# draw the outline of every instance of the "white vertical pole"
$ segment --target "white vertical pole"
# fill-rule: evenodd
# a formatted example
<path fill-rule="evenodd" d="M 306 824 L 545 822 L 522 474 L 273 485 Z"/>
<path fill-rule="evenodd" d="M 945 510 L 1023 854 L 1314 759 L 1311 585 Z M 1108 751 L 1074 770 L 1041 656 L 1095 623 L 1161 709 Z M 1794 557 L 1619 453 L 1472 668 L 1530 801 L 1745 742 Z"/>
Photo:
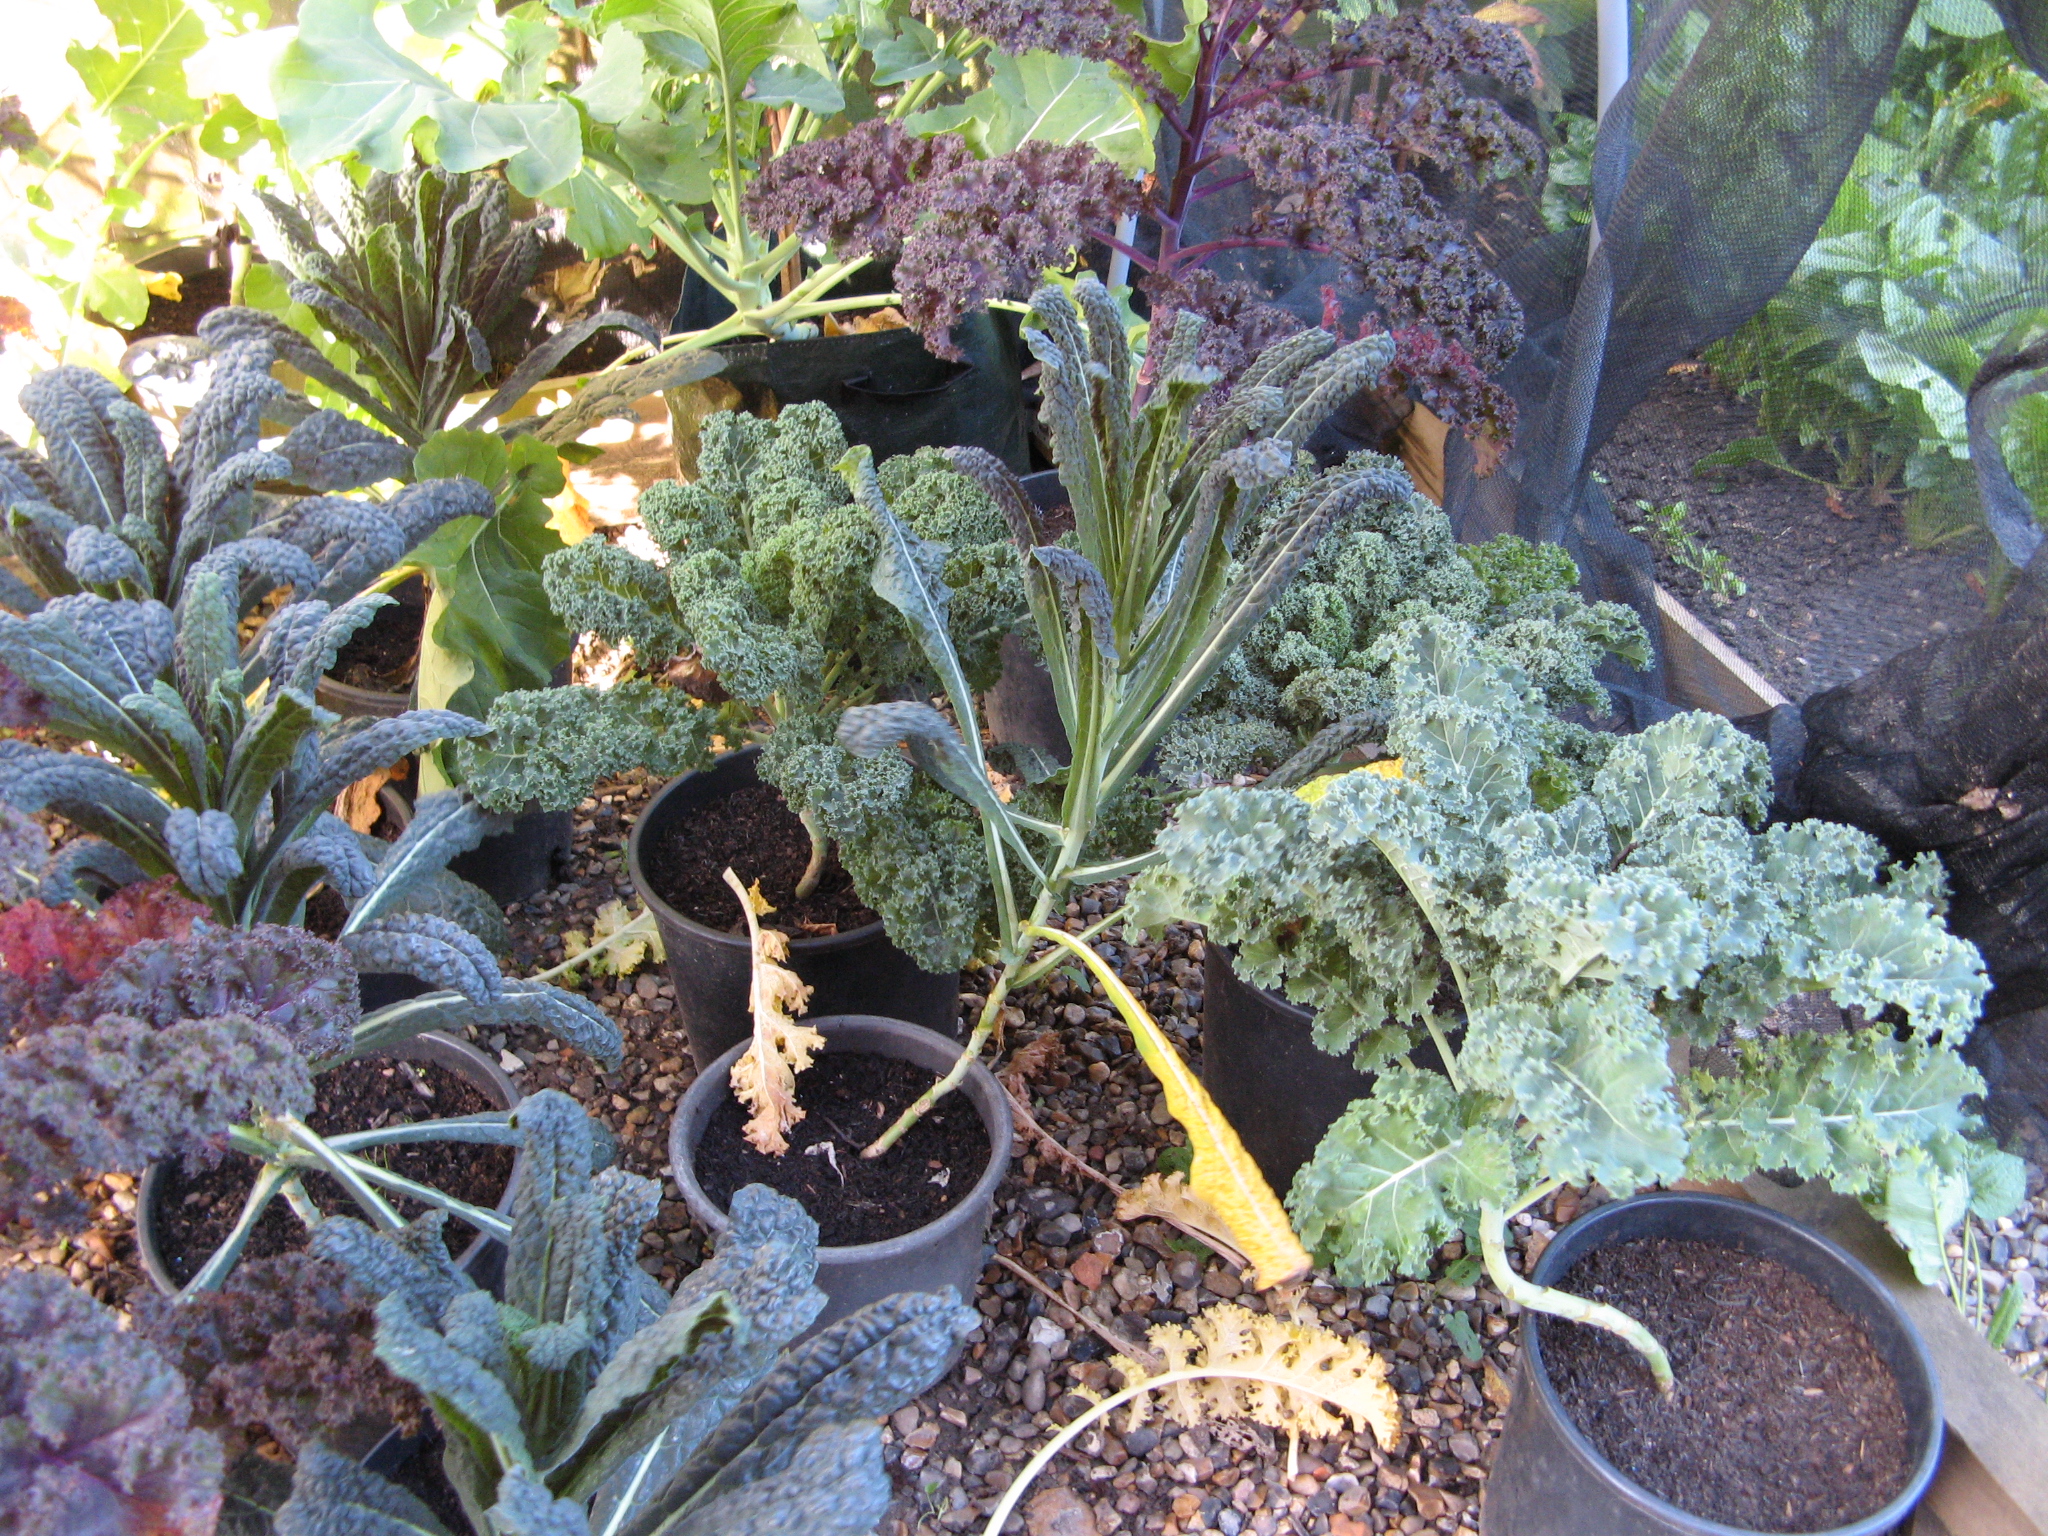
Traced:
<path fill-rule="evenodd" d="M 1597 86 L 1597 114 L 1603 118 L 1610 103 L 1629 77 L 1631 65 L 1630 48 L 1631 0 L 1597 0 L 1596 16 L 1598 59 Z"/>
<path fill-rule="evenodd" d="M 1629 78 L 1631 63 L 1630 44 L 1631 0 L 1596 0 L 1597 69 L 1596 116 L 1603 120 L 1611 102 Z M 1596 213 L 1590 224 L 1588 259 L 1599 244 L 1600 232 Z"/>

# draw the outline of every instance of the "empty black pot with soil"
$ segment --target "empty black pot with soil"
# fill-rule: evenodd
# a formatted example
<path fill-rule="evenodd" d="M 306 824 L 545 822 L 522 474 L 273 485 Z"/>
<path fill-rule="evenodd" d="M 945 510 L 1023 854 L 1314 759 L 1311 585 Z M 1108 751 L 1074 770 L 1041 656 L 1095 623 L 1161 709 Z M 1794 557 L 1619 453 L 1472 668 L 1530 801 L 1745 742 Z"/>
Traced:
<path fill-rule="evenodd" d="M 193 1177 L 175 1160 L 151 1164 L 144 1173 L 137 1198 L 136 1229 L 141 1261 L 158 1290 L 174 1296 L 204 1264 L 237 1216 L 254 1170 L 248 1160 L 231 1153 L 214 1169 Z M 398 1095 L 402 1109 L 423 1108 L 420 1120 L 512 1108 L 521 1100 L 520 1090 L 485 1054 L 465 1042 L 431 1031 L 315 1078 L 316 1091 L 342 1073 L 373 1071 L 392 1059 L 417 1066 L 442 1102 L 431 1104 L 407 1086 Z M 395 1155 L 422 1154 L 445 1168 L 445 1173 L 406 1169 L 408 1175 L 478 1204 L 492 1204 L 509 1217 L 521 1171 L 515 1148 L 451 1142 L 406 1143 Z M 258 1257 L 303 1246 L 301 1220 L 278 1198 L 259 1222 L 244 1256 Z M 461 1249 L 457 1260 L 480 1286 L 494 1291 L 501 1282 L 506 1251 L 498 1240 L 478 1233 Z M 362 1215 L 355 1203 L 337 1190 L 321 1204 L 335 1214 Z M 174 1209 L 195 1196 L 215 1213 L 210 1219 L 190 1218 Z M 452 1187 L 462 1178 L 500 1187 L 488 1194 Z M 315 1125 L 331 1135 L 341 1128 Z"/>
<path fill-rule="evenodd" d="M 1354 1068 L 1348 1058 L 1323 1051 L 1313 1041 L 1314 1011 L 1241 979 L 1233 969 L 1229 947 L 1210 941 L 1204 945 L 1202 1024 L 1204 1084 L 1274 1189 L 1284 1192 L 1329 1128 L 1353 1101 L 1368 1095 L 1377 1079 Z M 1418 1064 L 1437 1065 L 1435 1052 L 1417 1052 Z"/>
<path fill-rule="evenodd" d="M 959 1038 L 959 976 L 927 973 L 889 940 L 880 921 L 860 904 L 834 858 L 811 906 L 791 905 L 794 875 L 764 877 L 764 869 L 801 870 L 809 840 L 776 793 L 757 778 L 758 747 L 723 756 L 712 768 L 673 780 L 646 806 L 628 839 L 628 867 L 633 884 L 659 925 L 679 1013 L 697 1063 L 709 1062 L 749 1035 L 750 946 L 736 901 L 719 877 L 727 863 L 750 885 L 758 878 L 779 911 L 767 921 L 791 933 L 788 964 L 812 989 L 810 1015 L 871 1014 L 907 1021 L 950 1038 Z M 806 911 L 832 913 L 855 925 L 827 934 L 800 937 Z"/>
<path fill-rule="evenodd" d="M 1739 1536 L 1752 1532 L 1825 1532 L 1829 1536 L 1879 1536 L 1903 1525 L 1932 1480 L 1940 1454 L 1943 1417 L 1930 1357 L 1915 1330 L 1877 1278 L 1834 1244 L 1765 1207 L 1705 1194 L 1660 1192 L 1606 1205 L 1566 1227 L 1544 1251 L 1531 1277 L 1535 1283 L 1613 1303 L 1650 1329 L 1670 1354 L 1677 1386 L 1671 1400 L 1660 1397 L 1639 1354 L 1612 1334 L 1525 1311 L 1518 1380 L 1487 1484 L 1481 1524 L 1485 1536 Z"/>
<path fill-rule="evenodd" d="M 890 1151 L 871 1161 L 859 1157 L 863 1148 L 957 1060 L 960 1046 L 900 1020 L 868 1016 L 818 1017 L 805 1020 L 825 1037 L 825 1048 L 797 1080 L 796 1099 L 805 1116 L 788 1131 L 789 1150 L 776 1158 L 757 1152 L 742 1139 L 745 1111 L 731 1094 L 729 1075 L 748 1042 L 736 1044 L 699 1075 L 676 1109 L 669 1145 L 672 1172 L 695 1221 L 715 1234 L 730 1225 L 725 1209 L 735 1190 L 759 1181 L 799 1201 L 820 1225 L 816 1284 L 828 1297 L 812 1333 L 889 1294 L 952 1287 L 967 1301 L 987 1260 L 986 1232 L 996 1190 L 1011 1160 L 1012 1124 L 1007 1096 L 985 1066 L 975 1061 L 957 1091 L 943 1098 Z"/>

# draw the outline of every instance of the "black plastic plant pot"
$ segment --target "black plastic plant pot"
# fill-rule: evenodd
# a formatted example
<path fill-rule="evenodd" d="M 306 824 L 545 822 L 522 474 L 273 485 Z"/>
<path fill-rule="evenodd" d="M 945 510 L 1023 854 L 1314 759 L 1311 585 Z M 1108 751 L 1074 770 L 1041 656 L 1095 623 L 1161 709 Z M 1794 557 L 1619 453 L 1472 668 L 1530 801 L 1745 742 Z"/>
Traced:
<path fill-rule="evenodd" d="M 496 1109 L 511 1110 L 523 1097 L 518 1087 L 488 1056 L 467 1042 L 429 1031 L 376 1054 L 432 1064 L 457 1075 L 485 1096 Z M 165 1256 L 156 1208 L 170 1165 L 160 1162 L 147 1166 L 137 1192 L 136 1235 L 141 1261 L 153 1284 L 165 1295 L 176 1296 L 181 1288 Z M 506 1254 L 503 1243 L 492 1237 L 479 1233 L 456 1260 L 479 1286 L 494 1293 L 501 1288 Z M 511 1172 L 496 1208 L 509 1218 L 523 1172 L 523 1157 L 516 1152 Z"/>
<path fill-rule="evenodd" d="M 1817 1536 L 1881 1536 L 1903 1525 L 1932 1481 L 1940 1456 L 1944 1417 L 1931 1359 L 1917 1332 L 1875 1275 L 1836 1245 L 1767 1208 L 1722 1197 L 1684 1192 L 1658 1192 L 1606 1205 L 1566 1227 L 1545 1250 L 1531 1277 L 1538 1285 L 1559 1286 L 1579 1259 L 1597 1247 L 1655 1237 L 1713 1244 L 1773 1259 L 1810 1282 L 1861 1325 L 1897 1383 L 1907 1423 L 1912 1476 L 1894 1499 L 1860 1520 Z M 1483 1536 L 1757 1536 L 1743 1529 L 1692 1515 L 1635 1484 L 1601 1455 L 1567 1415 L 1546 1372 L 1536 1314 L 1524 1313 L 1518 1378 L 1489 1477 L 1482 1512 Z"/>
<path fill-rule="evenodd" d="M 454 857 L 447 866 L 450 872 L 480 888 L 501 906 L 523 900 L 556 884 L 570 855 L 574 832 L 572 813 L 566 811 L 552 812 L 533 807 L 516 814 L 507 830 L 484 837 L 475 848 Z"/>
<path fill-rule="evenodd" d="M 957 1090 L 973 1104 L 989 1137 L 989 1162 L 971 1192 L 939 1218 L 915 1230 L 884 1241 L 843 1247 L 819 1246 L 816 1283 L 828 1300 L 809 1332 L 815 1332 L 872 1302 L 896 1293 L 952 1288 L 970 1304 L 989 1251 L 985 1236 L 997 1188 L 1009 1165 L 1013 1132 L 1008 1098 L 992 1074 L 977 1060 Z M 735 1044 L 697 1077 L 679 1104 L 672 1125 L 669 1147 L 672 1172 L 695 1222 L 715 1235 L 730 1226 L 728 1216 L 704 1191 L 696 1176 L 696 1152 L 714 1112 L 731 1097 L 729 1072 L 747 1045 Z M 952 1067 L 960 1045 L 895 1019 L 867 1015 L 806 1018 L 825 1038 L 824 1054 L 861 1053 L 905 1061 L 936 1077 Z"/>
<path fill-rule="evenodd" d="M 747 936 L 718 931 L 677 911 L 652 887 L 642 857 L 649 838 L 668 835 L 678 822 L 727 795 L 758 784 L 756 747 L 723 756 L 712 768 L 673 780 L 650 802 L 635 824 L 627 847 L 631 880 L 660 929 L 681 1023 L 687 1031 L 693 1059 L 702 1066 L 749 1036 L 750 951 Z M 959 1038 L 959 975 L 927 973 L 889 940 L 880 921 L 847 933 L 790 940 L 788 965 L 813 989 L 809 1015 L 864 1014 L 903 1020 L 952 1039 Z"/>
<path fill-rule="evenodd" d="M 1353 1101 L 1370 1093 L 1377 1079 L 1352 1067 L 1348 1059 L 1320 1050 L 1313 1040 L 1314 1011 L 1242 980 L 1234 971 L 1229 947 L 1211 941 L 1204 946 L 1203 1082 L 1274 1189 L 1284 1192 L 1329 1128 Z"/>

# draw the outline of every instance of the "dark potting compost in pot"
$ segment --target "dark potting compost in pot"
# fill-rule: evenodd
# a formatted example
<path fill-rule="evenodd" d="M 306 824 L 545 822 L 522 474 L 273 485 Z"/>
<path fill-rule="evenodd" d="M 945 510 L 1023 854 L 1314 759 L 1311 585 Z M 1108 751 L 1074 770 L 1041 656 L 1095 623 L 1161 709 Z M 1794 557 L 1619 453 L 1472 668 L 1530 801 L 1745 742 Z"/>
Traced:
<path fill-rule="evenodd" d="M 799 938 L 850 932 L 878 921 L 876 914 L 862 903 L 834 850 L 829 853 L 816 890 L 799 903 L 793 894 L 811 856 L 810 834 L 773 786 L 763 784 L 736 790 L 670 823 L 642 846 L 643 865 L 657 895 L 682 914 L 719 932 L 746 932 L 736 898 L 723 879 L 723 871 L 730 866 L 748 886 L 759 880 L 764 895 L 776 908 L 764 924 Z"/>
<path fill-rule="evenodd" d="M 402 582 L 389 593 L 396 603 L 383 607 L 340 648 L 330 674 L 335 680 L 353 687 L 386 692 L 402 692 L 412 687 L 429 595 L 421 578 L 411 577 Z"/>
<path fill-rule="evenodd" d="M 805 1116 L 788 1134 L 790 1150 L 779 1158 L 760 1153 L 742 1138 L 746 1112 L 728 1092 L 713 1113 L 695 1152 L 697 1178 L 707 1197 L 725 1209 L 736 1190 L 759 1182 L 799 1201 L 818 1222 L 821 1246 L 851 1246 L 899 1237 L 937 1219 L 972 1191 L 988 1165 L 988 1134 L 970 1098 L 958 1091 L 943 1098 L 884 1156 L 864 1161 L 859 1153 L 932 1083 L 931 1072 L 906 1062 L 859 1052 L 820 1055 L 797 1078 L 796 1099 Z M 809 1151 L 830 1144 L 832 1153 Z"/>
<path fill-rule="evenodd" d="M 1772 1259 L 1712 1244 L 1656 1238 L 1603 1246 L 1585 1255 L 1557 1285 L 1563 1290 L 1618 1307 L 1648 1328 L 1670 1354 L 1675 1394 L 1663 1400 L 1635 1349 L 1603 1330 L 1546 1317 L 1538 1321 L 1546 1371 L 1569 1417 L 1608 1461 L 1645 1489 L 1694 1515 L 1755 1531 L 1795 1533 L 1832 1529 L 1873 1513 L 1898 1494 L 1912 1473 L 1905 1415 L 1895 1380 L 1860 1325 L 1810 1282 Z"/>
<path fill-rule="evenodd" d="M 433 1063 L 374 1057 L 344 1064 L 315 1078 L 315 1106 L 306 1121 L 314 1130 L 331 1135 L 395 1124 L 489 1112 L 499 1107 L 464 1079 Z M 167 1168 L 156 1210 L 165 1262 L 179 1283 L 187 1282 L 232 1230 L 254 1181 L 257 1164 L 241 1154 L 227 1153 L 213 1169 L 189 1169 L 174 1160 Z M 421 1142 L 370 1148 L 361 1155 L 404 1176 L 482 1208 L 495 1207 L 511 1177 L 514 1148 L 443 1142 Z M 271 1203 L 252 1233 L 244 1257 L 267 1257 L 302 1248 L 306 1229 L 281 1197 Z M 362 1211 L 340 1185 L 325 1173 L 306 1173 L 303 1181 L 309 1196 L 325 1212 L 362 1218 Z M 443 1230 L 451 1253 L 460 1253 L 476 1235 L 471 1227 L 451 1217 Z M 423 1211 L 418 1203 L 387 1191 L 386 1198 L 408 1219 Z M 430 1100 L 417 1090 L 413 1073 L 434 1093 Z"/>

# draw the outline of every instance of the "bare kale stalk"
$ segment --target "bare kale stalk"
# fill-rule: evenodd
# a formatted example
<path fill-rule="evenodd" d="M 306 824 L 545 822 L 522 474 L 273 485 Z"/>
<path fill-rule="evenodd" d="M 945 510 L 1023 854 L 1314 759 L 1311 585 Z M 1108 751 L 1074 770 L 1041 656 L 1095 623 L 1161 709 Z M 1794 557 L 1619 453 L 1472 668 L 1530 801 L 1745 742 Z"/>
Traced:
<path fill-rule="evenodd" d="M 1136 184 L 1091 147 L 1026 142 L 1011 153 L 976 159 L 952 137 L 921 141 L 893 121 L 866 122 L 839 138 L 796 147 L 762 169 L 746 203 L 755 226 L 824 240 L 841 259 L 863 255 L 892 260 L 906 314 L 937 350 L 956 318 L 995 299 L 1019 298 L 1091 240 L 1126 256 L 1162 333 L 1182 310 L 1207 319 L 1200 360 L 1234 378 L 1263 347 L 1300 327 L 1256 282 L 1222 275 L 1227 262 L 1278 250 L 1334 260 L 1336 290 L 1363 298 L 1370 327 L 1392 331 L 1397 348 L 1381 388 L 1416 392 L 1439 416 L 1504 443 L 1513 433 L 1513 402 L 1490 380 L 1520 343 L 1523 321 L 1513 296 L 1424 184 L 1456 192 L 1535 172 L 1540 147 L 1492 98 L 1465 89 L 1472 78 L 1514 95 L 1530 88 L 1527 58 L 1512 29 L 1474 20 L 1448 0 L 1350 27 L 1304 4 L 1270 0 L 1218 0 L 1202 23 L 1174 42 L 1148 38 L 1113 0 L 1043 8 L 1026 0 L 935 0 L 932 15 L 1015 54 L 1038 48 L 1101 62 L 1160 114 L 1166 144 L 1161 171 Z M 1129 214 L 1140 221 L 1136 241 L 1118 238 L 1117 220 Z"/>

